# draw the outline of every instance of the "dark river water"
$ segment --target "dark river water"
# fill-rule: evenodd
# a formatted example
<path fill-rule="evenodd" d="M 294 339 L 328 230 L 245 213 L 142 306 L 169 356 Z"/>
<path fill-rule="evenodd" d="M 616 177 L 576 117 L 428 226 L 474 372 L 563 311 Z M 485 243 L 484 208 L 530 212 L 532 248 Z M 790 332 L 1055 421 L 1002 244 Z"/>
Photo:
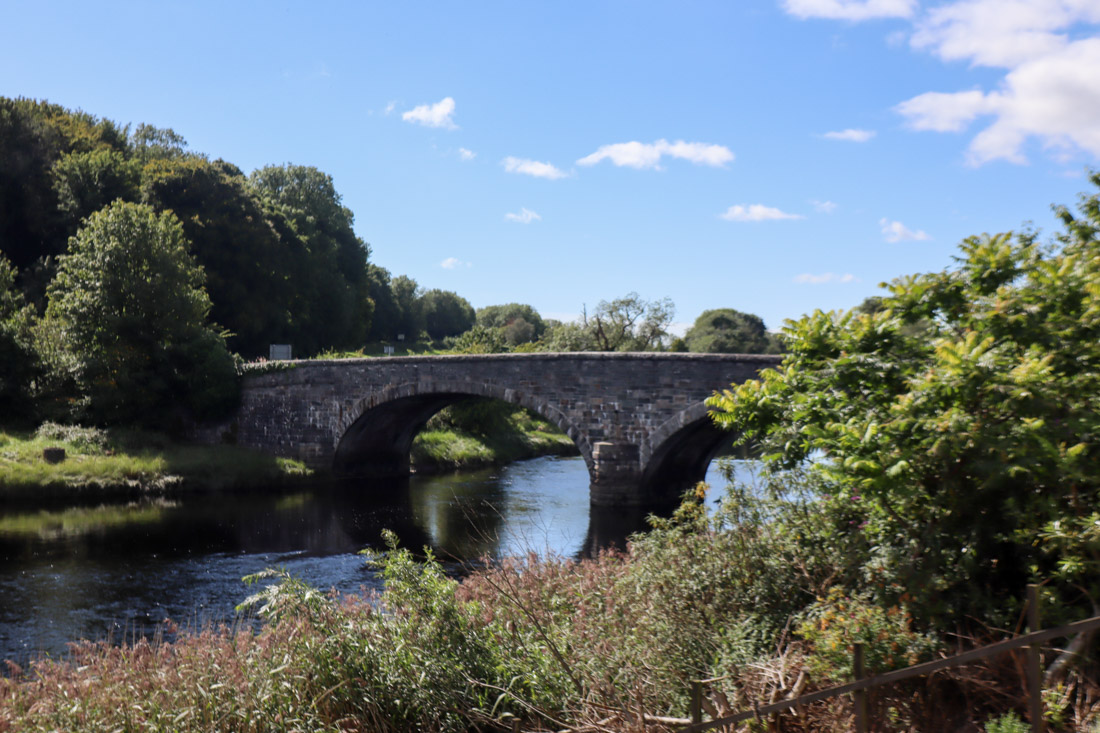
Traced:
<path fill-rule="evenodd" d="M 434 476 L 414 476 L 406 481 L 332 484 L 292 493 L 206 494 L 147 503 L 41 510 L 0 510 L 0 658 L 22 662 L 41 653 L 63 656 L 67 642 L 81 638 L 123 640 L 150 633 L 166 617 L 188 629 L 233 619 L 235 606 L 250 594 L 240 578 L 268 567 L 282 567 L 316 587 L 351 592 L 380 585 L 357 551 L 379 546 L 382 529 L 395 530 L 405 547 L 428 547 L 456 568 L 464 561 L 533 552 L 579 558 L 607 546 L 621 546 L 628 534 L 646 528 L 643 511 L 590 509 L 588 475 L 582 459 L 547 457 L 486 470 Z M 707 478 L 715 488 L 725 484 L 714 463 Z"/>

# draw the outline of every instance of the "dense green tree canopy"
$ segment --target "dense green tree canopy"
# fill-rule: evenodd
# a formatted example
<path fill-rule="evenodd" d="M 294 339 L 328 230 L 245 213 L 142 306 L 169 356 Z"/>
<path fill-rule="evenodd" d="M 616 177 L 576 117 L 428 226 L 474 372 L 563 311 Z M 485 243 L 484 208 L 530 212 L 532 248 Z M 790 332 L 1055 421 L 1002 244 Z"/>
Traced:
<path fill-rule="evenodd" d="M 22 295 L 15 286 L 15 268 L 0 255 L 0 415 L 11 417 L 29 415 L 31 405 L 31 384 L 38 372 L 38 360 L 33 347 L 32 327 L 33 319 L 31 309 L 24 302 Z"/>
<path fill-rule="evenodd" d="M 202 286 L 202 271 L 188 252 L 188 244 L 178 219 L 170 211 L 158 215 L 147 205 L 117 202 L 92 215 L 70 243 L 68 253 L 61 258 L 56 278 L 50 286 L 47 319 L 57 322 L 65 335 L 75 382 L 86 402 L 87 417 L 106 422 L 164 423 L 179 405 L 202 417 L 225 406 L 235 391 L 235 368 L 221 336 L 205 322 L 211 304 Z"/>
<path fill-rule="evenodd" d="M 505 343 L 512 347 L 538 340 L 546 332 L 546 325 L 537 311 L 530 305 L 514 303 L 483 307 L 477 310 L 477 324 L 485 328 L 497 329 Z"/>
<path fill-rule="evenodd" d="M 696 320 L 684 337 L 688 350 L 693 352 L 708 353 L 757 353 L 768 354 L 779 353 L 781 349 L 777 339 L 766 330 L 763 320 L 758 316 L 727 308 L 704 311 Z"/>
<path fill-rule="evenodd" d="M 458 336 L 473 327 L 476 321 L 475 311 L 468 301 L 452 291 L 433 289 L 424 293 L 421 302 L 425 329 L 432 339 L 442 339 L 449 336 Z"/>
<path fill-rule="evenodd" d="M 373 311 L 368 270 L 369 247 L 353 232 L 353 213 L 342 204 L 331 177 L 313 167 L 288 165 L 266 167 L 252 173 L 249 180 L 253 189 L 269 210 L 285 217 L 294 233 L 300 238 L 308 252 L 308 269 L 303 275 L 309 284 L 298 307 L 310 309 L 305 322 L 322 347 L 357 348 L 366 340 Z"/>
<path fill-rule="evenodd" d="M 863 581 L 887 596 L 908 593 L 932 611 L 1003 618 L 1005 594 L 1017 595 L 1027 580 L 1051 580 L 1067 606 L 1081 600 L 1080 590 L 1100 600 L 1100 477 L 1097 440 L 1100 424 L 1100 198 L 1083 200 L 1081 219 L 1060 208 L 1066 228 L 1056 245 L 1042 245 L 1030 234 L 971 237 L 963 242 L 957 268 L 895 280 L 875 308 L 843 313 L 813 312 L 784 330 L 789 353 L 781 367 L 712 398 L 716 420 L 762 446 L 773 467 L 779 469 L 822 455 L 815 465 L 839 531 L 864 536 L 870 556 Z"/>

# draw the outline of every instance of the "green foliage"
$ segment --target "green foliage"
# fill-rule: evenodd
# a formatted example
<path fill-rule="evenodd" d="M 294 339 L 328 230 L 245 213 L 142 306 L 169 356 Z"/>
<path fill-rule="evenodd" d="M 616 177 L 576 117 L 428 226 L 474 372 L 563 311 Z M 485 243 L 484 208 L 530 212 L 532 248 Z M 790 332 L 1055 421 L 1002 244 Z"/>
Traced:
<path fill-rule="evenodd" d="M 816 313 L 787 324 L 784 334 L 789 353 L 782 366 L 710 399 L 718 423 L 739 431 L 744 441 L 758 441 L 776 471 L 822 455 L 813 470 L 829 481 L 831 493 L 822 498 L 838 524 L 873 547 L 863 578 L 882 603 L 909 591 L 924 618 L 1007 618 L 1013 607 L 1004 600 L 1031 579 L 1058 576 L 1059 609 L 1075 617 L 1083 605 L 1075 584 L 1095 599 L 1100 591 L 1100 555 L 1093 531 L 1085 529 L 1100 501 L 1100 477 L 1095 470 L 1100 401 L 1100 206 L 1096 196 L 1082 201 L 1083 220 L 1060 210 L 1067 227 L 1058 247 L 1042 247 L 1031 234 L 970 237 L 962 243 L 956 269 L 894 280 L 879 304 L 868 312 Z"/>
<path fill-rule="evenodd" d="M 424 293 L 420 299 L 425 329 L 433 340 L 461 334 L 473 327 L 476 321 L 475 311 L 468 301 L 452 291 L 433 289 Z"/>
<path fill-rule="evenodd" d="M 509 345 L 500 329 L 486 327 L 476 323 L 472 328 L 458 336 L 449 338 L 444 342 L 454 353 L 469 354 L 479 354 L 504 353 L 509 351 Z"/>
<path fill-rule="evenodd" d="M 106 422 L 167 423 L 169 414 L 181 404 L 202 418 L 227 408 L 236 397 L 236 369 L 220 335 L 205 324 L 210 302 L 202 288 L 202 272 L 187 251 L 188 244 L 178 220 L 171 212 L 158 215 L 147 206 L 118 201 L 93 215 L 70 242 L 69 253 L 61 258 L 57 278 L 50 284 L 47 318 L 62 330 L 75 382 L 91 419 Z"/>
<path fill-rule="evenodd" d="M 40 374 L 40 365 L 33 343 L 33 330 L 34 318 L 32 309 L 24 304 L 22 294 L 15 288 L 15 270 L 0 254 L 0 413 L 10 417 L 27 416 L 33 411 L 30 398 L 33 380 Z"/>
<path fill-rule="evenodd" d="M 52 168 L 53 185 L 59 211 L 65 219 L 69 234 L 75 233 L 81 221 L 116 199 L 132 201 L 137 200 L 140 176 L 137 164 L 127 158 L 122 152 L 108 148 L 101 147 L 91 151 L 70 153 L 61 157 Z"/>
<path fill-rule="evenodd" d="M 549 351 L 645 351 L 662 349 L 669 338 L 668 330 L 675 312 L 675 307 L 669 299 L 646 301 L 633 292 L 611 301 L 600 301 L 590 317 L 586 314 L 580 322 L 570 323 L 549 322 L 540 343 L 541 349 Z"/>
<path fill-rule="evenodd" d="M 282 276 L 299 278 L 294 288 L 296 297 L 290 316 L 299 322 L 294 334 L 301 352 L 308 354 L 327 348 L 358 348 L 366 341 L 375 304 L 370 297 L 371 284 L 368 268 L 369 246 L 356 235 L 353 228 L 354 216 L 342 203 L 331 177 L 312 166 L 265 166 L 249 176 L 249 187 L 262 203 L 270 218 L 284 220 L 286 224 L 274 223 L 284 246 L 298 265 L 297 273 L 281 268 L 275 270 Z"/>
<path fill-rule="evenodd" d="M 1014 712 L 1010 712 L 989 721 L 984 726 L 985 733 L 1030 733 L 1032 727 L 1024 721 Z"/>
<path fill-rule="evenodd" d="M 538 340 L 546 332 L 546 324 L 536 310 L 530 305 L 515 303 L 489 306 L 477 310 L 477 325 L 489 329 L 497 329 L 508 346 L 513 347 Z"/>
<path fill-rule="evenodd" d="M 911 616 L 904 606 L 881 607 L 867 598 L 858 596 L 850 597 L 839 587 L 833 587 L 826 596 L 808 607 L 797 633 L 811 646 L 806 668 L 818 679 L 831 679 L 837 682 L 849 681 L 853 676 L 852 653 L 854 643 L 864 644 L 864 662 L 866 671 L 875 674 L 916 664 L 928 657 L 938 646 L 937 640 L 913 630 Z"/>
<path fill-rule="evenodd" d="M 703 311 L 684 336 L 688 351 L 710 353 L 750 353 L 773 354 L 780 353 L 782 348 L 775 336 L 766 330 L 763 320 L 756 315 L 744 313 L 730 308 Z"/>

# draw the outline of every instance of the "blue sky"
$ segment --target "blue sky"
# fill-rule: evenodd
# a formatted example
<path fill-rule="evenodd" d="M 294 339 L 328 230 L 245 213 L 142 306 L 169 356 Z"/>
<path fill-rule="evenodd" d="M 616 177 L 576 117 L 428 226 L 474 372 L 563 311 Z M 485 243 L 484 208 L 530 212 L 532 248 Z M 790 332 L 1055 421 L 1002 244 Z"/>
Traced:
<path fill-rule="evenodd" d="M 192 149 L 233 162 L 247 172 L 272 162 L 313 165 L 331 174 L 376 262 L 429 288 L 454 289 L 478 307 L 518 300 L 561 319 L 633 290 L 649 299 L 671 297 L 684 324 L 707 308 L 730 307 L 760 314 L 771 328 L 810 310 L 852 307 L 896 276 L 948 267 L 960 239 L 971 234 L 1018 229 L 1027 221 L 1048 233 L 1057 228 L 1049 205 L 1074 202 L 1088 188 L 1085 169 L 1100 166 L 1100 4 L 1093 0 L 747 0 L 736 2 L 284 3 L 280 2 L 58 2 L 0 2 L 7 29 L 0 50 L 0 94 L 45 99 L 125 123 L 171 127 L 187 139 Z"/>

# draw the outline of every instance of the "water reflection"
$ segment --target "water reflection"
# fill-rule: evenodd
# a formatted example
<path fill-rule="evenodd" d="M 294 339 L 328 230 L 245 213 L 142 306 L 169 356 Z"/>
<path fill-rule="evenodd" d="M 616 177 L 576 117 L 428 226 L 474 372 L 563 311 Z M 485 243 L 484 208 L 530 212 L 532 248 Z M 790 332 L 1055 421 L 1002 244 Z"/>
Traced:
<path fill-rule="evenodd" d="M 79 638 L 121 638 L 148 631 L 166 617 L 192 627 L 233 618 L 234 606 L 248 594 L 239 578 L 271 566 L 282 566 L 315 586 L 350 592 L 379 585 L 357 552 L 366 547 L 380 547 L 382 529 L 394 530 L 405 547 L 429 547 L 444 560 L 461 561 L 536 551 L 574 557 L 588 555 L 603 547 L 622 545 L 627 534 L 646 528 L 644 511 L 589 511 L 588 471 L 580 458 L 543 458 L 482 471 L 452 475 L 414 476 L 406 480 L 339 483 L 292 494 L 205 495 L 139 504 L 0 513 L 0 658 L 23 660 L 38 651 L 62 655 L 68 641 Z"/>

